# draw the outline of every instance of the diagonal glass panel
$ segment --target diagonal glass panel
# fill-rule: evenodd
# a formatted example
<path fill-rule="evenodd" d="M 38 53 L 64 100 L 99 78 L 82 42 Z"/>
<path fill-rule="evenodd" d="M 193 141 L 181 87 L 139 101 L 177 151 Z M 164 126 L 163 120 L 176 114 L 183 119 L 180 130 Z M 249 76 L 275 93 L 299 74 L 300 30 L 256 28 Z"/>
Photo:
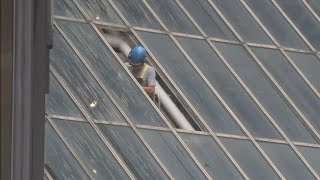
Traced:
<path fill-rule="evenodd" d="M 160 131 L 141 129 L 139 130 L 153 150 L 168 169 L 175 179 L 187 179 L 191 180 L 198 179 L 207 179 L 202 173 L 195 163 L 190 157 L 186 151 L 180 143 L 174 136 L 171 132 Z"/>
<path fill-rule="evenodd" d="M 76 0 L 79 4 L 80 6 L 85 12 L 89 17 L 92 20 L 101 21 L 118 24 L 124 24 L 123 22 L 112 7 L 107 0 Z"/>
<path fill-rule="evenodd" d="M 232 180 L 232 179 L 236 180 L 243 179 L 242 175 L 239 172 L 236 168 L 213 139 L 211 136 L 198 135 L 192 134 L 188 134 L 180 133 L 180 135 L 184 141 L 194 154 L 199 161 L 213 179 L 225 179 Z"/>
<path fill-rule="evenodd" d="M 207 0 L 180 0 L 181 4 L 186 8 L 188 12 L 207 35 L 212 37 L 231 40 L 237 40 L 236 36 L 233 33 L 223 21 L 208 2 Z"/>
<path fill-rule="evenodd" d="M 319 3 L 320 5 L 320 0 L 305 0 L 313 10 L 318 16 L 319 18 L 320 16 L 320 8 Z"/>
<path fill-rule="evenodd" d="M 46 113 L 50 115 L 57 115 L 75 117 L 85 119 L 84 117 L 76 106 L 61 86 L 54 77 L 50 74 L 50 80 L 49 93 L 47 97 L 46 106 Z"/>
<path fill-rule="evenodd" d="M 319 22 L 306 7 L 301 0 L 289 0 L 291 1 L 285 0 L 277 0 L 277 2 L 288 16 L 294 23 L 308 40 L 317 50 L 320 50 L 320 40 L 319 42 L 320 34 L 320 24 Z"/>
<path fill-rule="evenodd" d="M 224 1 L 218 0 L 212 0 L 219 9 L 235 29 L 240 35 L 243 39 L 245 41 L 256 43 L 265 44 L 274 44 L 268 36 L 245 8 L 240 1 L 236 0 L 222 0 Z"/>
<path fill-rule="evenodd" d="M 247 140 L 240 140 L 225 138 L 221 138 L 222 142 L 241 167 L 245 172 L 250 179 L 267 179 L 265 180 L 272 179 L 280 179 L 278 175 L 276 173 L 260 153 L 254 145 L 253 143 Z"/>
<path fill-rule="evenodd" d="M 315 87 L 318 91 L 319 93 L 320 91 L 320 60 L 314 55 L 301 53 L 291 52 L 286 52 L 289 56 L 292 61 L 294 62 L 307 78 Z"/>
<path fill-rule="evenodd" d="M 285 177 L 287 179 L 298 180 L 305 179 L 303 180 L 311 179 L 315 179 L 311 173 L 303 163 L 288 145 L 282 144 L 271 143 L 261 142 L 259 144 L 270 158 L 280 171 Z"/>
<path fill-rule="evenodd" d="M 141 0 L 115 0 L 114 2 L 121 12 L 129 22 L 131 25 L 141 27 L 155 29 L 162 30 L 162 28 L 160 25 L 145 6 Z"/>
<path fill-rule="evenodd" d="M 305 158 L 308 162 L 313 168 L 317 173 L 318 174 L 320 174 L 320 148 L 304 147 L 298 147 L 298 148 L 301 153 Z"/>
<path fill-rule="evenodd" d="M 271 2 L 270 0 L 263 1 L 251 0 L 244 0 L 250 7 L 250 8 L 256 15 L 272 35 L 282 46 L 295 48 L 302 49 L 309 49 L 305 43 L 295 31 L 287 21 Z"/>
<path fill-rule="evenodd" d="M 160 166 L 154 159 L 145 146 L 131 128 L 125 127 L 105 125 L 98 125 L 106 137 L 107 137 L 123 159 L 137 179 L 147 179 L 147 180 L 156 178 L 157 179 L 168 179 L 167 175 L 163 172 Z"/>
<path fill-rule="evenodd" d="M 156 0 L 146 0 L 151 7 L 170 31 L 185 33 L 190 34 L 194 34 L 198 35 L 200 34 L 187 17 L 177 5 L 174 1 L 170 0 L 160 0 L 162 1 Z"/>
<path fill-rule="evenodd" d="M 291 140 L 296 141 L 312 143 L 317 143 L 308 130 L 301 122 L 304 120 L 298 118 L 295 112 L 288 105 L 286 101 L 278 92 L 270 80 L 266 78 L 266 76 L 263 72 L 254 61 L 247 53 L 245 49 L 238 45 L 235 45 L 223 43 L 215 43 L 215 45 L 219 50 L 227 61 L 239 76 L 246 85 L 252 92 L 267 111 L 271 115 L 275 121 L 285 133 Z"/>
<path fill-rule="evenodd" d="M 83 162 L 87 168 L 91 173 L 95 179 L 103 180 L 108 179 L 129 179 L 126 173 L 118 163 L 115 158 L 101 140 L 98 135 L 90 125 L 89 123 L 86 123 L 74 121 L 54 120 L 54 123 L 62 133 L 68 142 L 72 147 L 76 153 Z"/>
<path fill-rule="evenodd" d="M 83 180 L 86 180 L 90 178 L 88 176 L 78 162 L 71 153 L 70 151 L 65 145 L 57 134 L 53 129 L 47 122 L 45 125 L 45 144 L 44 159 L 45 167 L 49 173 L 57 179 Z"/>
<path fill-rule="evenodd" d="M 218 56 L 212 49 L 210 45 L 205 40 L 201 40 L 185 38 L 177 38 L 180 43 L 187 52 L 197 66 L 219 93 L 226 102 L 231 109 L 237 116 L 247 129 L 255 136 L 260 137 L 267 138 L 282 139 L 279 133 L 274 127 L 256 104 L 243 88 L 236 78 L 231 74 L 229 70 Z"/>
<path fill-rule="evenodd" d="M 42 179 L 47 180 L 48 180 L 48 179 L 44 174 L 44 178 Z"/>
<path fill-rule="evenodd" d="M 195 70 L 172 41 L 167 35 L 143 32 L 138 32 L 140 36 L 149 47 L 157 59 L 163 67 L 168 73 L 195 108 L 205 120 L 213 130 L 218 132 L 232 134 L 236 134 L 240 135 L 242 133 L 239 127 L 228 113 L 221 104 L 217 98 L 197 73 Z"/>
<path fill-rule="evenodd" d="M 71 17 L 76 18 L 80 18 L 82 19 L 83 17 L 81 13 L 75 5 L 72 0 L 53 0 L 53 6 L 54 4 L 53 13 L 54 15 L 63 16 Z"/>
<path fill-rule="evenodd" d="M 61 35 L 56 33 L 55 30 L 53 37 L 53 48 L 50 55 L 51 57 L 51 63 L 56 69 L 59 74 L 67 83 L 69 87 L 71 87 L 76 94 L 78 100 L 81 100 L 82 104 L 88 111 L 93 118 L 101 120 L 121 122 L 125 122 L 125 121 L 118 110 L 111 101 L 95 80 L 84 66 L 73 50 L 67 44 Z"/>
<path fill-rule="evenodd" d="M 320 133 L 320 123 L 319 119 L 320 115 L 320 100 L 307 84 L 286 59 L 284 55 L 280 53 L 281 52 L 277 50 L 254 48 L 252 48 L 257 56 L 260 60 L 266 67 L 273 76 L 286 92 L 292 100 L 304 114 L 307 118 Z"/>
<path fill-rule="evenodd" d="M 147 100 L 143 94 L 135 84 L 127 73 L 98 35 L 89 24 L 79 23 L 73 23 L 65 21 L 58 21 L 58 23 L 79 51 L 94 72 L 99 78 L 123 110 L 128 116 L 132 120 L 136 123 L 157 126 L 166 126 L 164 122 L 160 116 Z"/>

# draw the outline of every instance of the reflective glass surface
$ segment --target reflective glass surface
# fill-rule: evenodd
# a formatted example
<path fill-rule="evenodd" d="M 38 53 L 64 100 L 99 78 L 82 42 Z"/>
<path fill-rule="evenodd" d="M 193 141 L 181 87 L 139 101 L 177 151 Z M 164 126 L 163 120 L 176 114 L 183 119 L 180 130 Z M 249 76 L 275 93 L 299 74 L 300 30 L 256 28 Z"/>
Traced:
<path fill-rule="evenodd" d="M 222 142 L 241 167 L 245 172 L 250 179 L 280 179 L 276 173 L 261 154 L 254 145 L 253 143 L 247 140 L 238 140 L 225 138 L 221 138 Z"/>
<path fill-rule="evenodd" d="M 280 127 L 291 140 L 305 142 L 313 143 L 317 143 L 302 122 L 304 121 L 299 118 L 294 110 L 290 107 L 285 99 L 280 95 L 278 91 L 274 86 L 272 82 L 268 79 L 264 73 L 255 62 L 253 58 L 247 53 L 245 49 L 238 45 L 234 45 L 223 43 L 214 43 L 226 60 L 231 66 L 250 90 L 255 95 L 258 100 L 271 116 Z"/>
<path fill-rule="evenodd" d="M 118 24 L 123 24 L 122 20 L 120 18 L 112 7 L 109 3 L 108 1 L 104 0 L 76 0 L 79 4 L 80 6 L 91 20 L 101 21 Z"/>
<path fill-rule="evenodd" d="M 200 40 L 185 38 L 178 38 L 178 40 L 183 47 L 187 52 L 197 66 L 206 77 L 212 85 L 218 92 L 231 109 L 245 126 L 254 136 L 261 137 L 270 138 L 281 139 L 280 135 L 270 122 L 269 120 L 263 113 L 249 95 L 242 87 L 236 78 L 232 75 L 227 67 L 223 62 L 213 50 L 209 44 L 204 40 Z"/>
<path fill-rule="evenodd" d="M 51 126 L 47 122 L 45 126 L 45 142 L 44 161 L 44 165 L 49 174 L 57 179 L 83 180 L 85 180 L 89 179 L 88 175 L 87 175 L 78 162 L 67 147 L 65 145 L 62 141 L 58 135 Z"/>
<path fill-rule="evenodd" d="M 232 179 L 236 180 L 243 179 L 242 175 L 239 172 L 219 146 L 214 140 L 213 137 L 209 136 L 197 135 L 180 133 L 180 135 L 184 141 L 209 174 L 213 179 Z"/>
<path fill-rule="evenodd" d="M 299 29 L 312 45 L 318 50 L 320 50 L 320 40 L 319 42 L 320 34 L 320 23 L 312 14 L 306 7 L 301 0 L 289 0 L 291 1 L 285 0 L 277 0 L 277 2 L 281 7 L 284 11 Z"/>
<path fill-rule="evenodd" d="M 234 134 L 242 134 L 240 129 L 232 118 L 224 108 L 217 98 L 197 73 L 195 70 L 175 45 L 170 39 L 169 36 L 158 34 L 143 32 L 139 32 L 140 37 L 143 39 L 157 59 L 163 67 L 168 73 L 195 108 L 206 121 L 213 130 L 218 132 Z"/>
<path fill-rule="evenodd" d="M 74 103 L 73 103 L 71 99 L 64 90 L 55 78 L 50 74 L 50 80 L 49 78 L 50 83 L 49 90 L 49 94 L 47 95 L 46 106 L 46 113 L 50 115 L 58 115 L 65 116 L 78 117 L 84 119 L 83 115 L 81 113 Z"/>
<path fill-rule="evenodd" d="M 318 91 L 319 93 L 320 91 L 320 61 L 316 56 L 309 54 L 298 53 L 292 52 L 287 52 L 287 54 L 290 58 L 298 67 L 307 78 Z"/>
<path fill-rule="evenodd" d="M 53 0 L 53 4 L 54 8 L 53 9 L 53 13 L 54 15 L 63 16 L 78 18 L 83 18 L 83 17 L 81 13 L 75 5 L 72 0 Z"/>
<path fill-rule="evenodd" d="M 300 152 L 312 167 L 317 173 L 318 174 L 320 174 L 320 148 L 304 147 L 298 147 L 298 148 Z"/>
<path fill-rule="evenodd" d="M 303 163 L 288 145 L 272 143 L 259 143 L 260 145 L 273 162 L 285 177 L 287 179 L 298 180 L 305 179 L 303 180 L 311 179 L 315 179 L 311 173 Z"/>
<path fill-rule="evenodd" d="M 320 8 L 319 3 L 320 5 L 320 0 L 306 0 L 306 1 L 308 4 L 318 16 L 319 18 L 320 16 Z"/>
<path fill-rule="evenodd" d="M 88 110 L 91 116 L 95 119 L 110 121 L 124 122 L 124 120 L 120 113 L 96 81 L 91 75 L 72 49 L 67 44 L 63 37 L 55 31 L 53 36 L 54 40 L 53 48 L 50 55 L 51 57 L 51 63 L 55 68 L 60 76 L 65 80 L 67 84 L 77 95 L 77 99 L 83 101 L 82 105 Z"/>
<path fill-rule="evenodd" d="M 260 60 L 266 67 L 273 76 L 284 89 L 293 101 L 309 120 L 320 133 L 320 123 L 319 119 L 320 115 L 320 100 L 303 79 L 289 63 L 285 58 L 283 54 L 280 53 L 280 51 L 267 49 L 253 48 L 254 51 Z"/>
<path fill-rule="evenodd" d="M 159 131 L 141 129 L 139 130 L 160 159 L 168 169 L 175 179 L 191 179 L 189 180 L 198 179 L 207 179 L 202 173 L 195 163 L 188 154 L 187 152 L 176 138 L 171 132 Z"/>
<path fill-rule="evenodd" d="M 264 25 L 272 35 L 282 46 L 303 49 L 309 49 L 308 47 L 287 21 L 281 14 L 273 4 L 270 0 L 263 1 L 251 0 L 244 0 L 249 6 L 251 9 Z"/>
<path fill-rule="evenodd" d="M 212 37 L 225 39 L 232 40 L 238 40 L 232 32 L 215 11 L 212 7 L 207 0 L 180 0 L 180 1 L 184 8 L 185 8 L 189 11 L 188 12 L 201 28 L 207 35 Z"/>
<path fill-rule="evenodd" d="M 111 143 L 118 152 L 122 158 L 128 166 L 137 179 L 167 179 L 166 175 L 163 171 L 160 166 L 148 151 L 148 150 L 132 129 L 125 127 L 116 126 L 98 125 L 104 134 L 106 138 L 108 138 Z"/>
<path fill-rule="evenodd" d="M 121 12 L 129 22 L 131 25 L 136 26 L 147 28 L 162 30 L 161 26 L 146 7 L 141 0 L 117 0 L 113 2 L 117 5 L 117 6 Z"/>
<path fill-rule="evenodd" d="M 271 40 L 259 25 L 245 8 L 240 1 L 236 0 L 212 0 L 222 13 L 235 29 L 243 39 L 245 41 L 264 44 L 274 44 Z"/>
<path fill-rule="evenodd" d="M 156 0 L 146 0 L 151 7 L 160 18 L 162 22 L 163 22 L 170 31 L 185 33 L 192 34 L 200 34 L 180 8 L 177 5 L 174 1 L 170 0 L 160 0 L 162 1 Z"/>
<path fill-rule="evenodd" d="M 79 23 L 72 23 L 64 21 L 59 21 L 59 24 L 75 46 L 93 71 L 101 81 L 104 87 L 111 93 L 112 97 L 133 122 L 140 124 L 144 124 L 156 126 L 165 126 L 164 122 L 159 115 L 133 81 L 125 70 L 111 52 L 91 26 L 89 24 Z"/>
<path fill-rule="evenodd" d="M 54 120 L 54 123 L 63 134 L 68 142 L 93 176 L 96 180 L 115 179 L 129 179 L 129 178 L 108 149 L 104 144 L 92 127 L 87 123 L 72 121 Z"/>

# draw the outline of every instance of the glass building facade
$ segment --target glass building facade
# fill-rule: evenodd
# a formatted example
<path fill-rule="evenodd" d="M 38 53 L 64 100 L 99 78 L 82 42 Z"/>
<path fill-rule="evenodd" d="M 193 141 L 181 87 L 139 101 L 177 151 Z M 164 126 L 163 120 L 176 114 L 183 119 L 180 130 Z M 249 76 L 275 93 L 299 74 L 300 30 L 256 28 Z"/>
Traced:
<path fill-rule="evenodd" d="M 320 40 L 320 0 L 185 0 L 53 0 L 53 46 L 50 57 L 50 90 L 46 103 L 47 110 L 45 135 L 45 179 L 217 179 L 320 179 Z M 148 51 L 147 59 L 164 83 L 168 86 L 172 93 L 199 126 L 199 131 L 190 131 L 178 128 L 172 124 L 168 118 L 141 89 L 124 64 L 119 54 L 115 51 L 104 37 L 101 28 L 117 31 L 127 34 L 135 43 L 143 45 Z"/>

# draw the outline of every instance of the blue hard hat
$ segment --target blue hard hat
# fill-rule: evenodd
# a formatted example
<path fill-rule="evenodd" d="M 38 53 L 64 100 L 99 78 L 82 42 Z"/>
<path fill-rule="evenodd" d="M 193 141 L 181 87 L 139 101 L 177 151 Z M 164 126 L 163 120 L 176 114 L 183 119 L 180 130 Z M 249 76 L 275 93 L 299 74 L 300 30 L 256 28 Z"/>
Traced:
<path fill-rule="evenodd" d="M 132 65 L 142 65 L 144 62 L 144 60 L 146 56 L 146 52 L 145 48 L 139 45 L 135 47 L 130 51 L 128 58 L 129 58 L 129 63 Z"/>

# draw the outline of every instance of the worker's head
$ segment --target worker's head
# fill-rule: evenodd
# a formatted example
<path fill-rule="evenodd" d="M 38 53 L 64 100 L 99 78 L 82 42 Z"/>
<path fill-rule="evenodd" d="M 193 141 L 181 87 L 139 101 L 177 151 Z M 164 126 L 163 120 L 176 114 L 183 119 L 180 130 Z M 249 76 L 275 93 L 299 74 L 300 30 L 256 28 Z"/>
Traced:
<path fill-rule="evenodd" d="M 135 47 L 130 51 L 129 56 L 128 55 L 130 65 L 135 66 L 143 65 L 144 63 L 145 58 L 146 56 L 146 52 L 145 48 L 139 45 Z"/>

